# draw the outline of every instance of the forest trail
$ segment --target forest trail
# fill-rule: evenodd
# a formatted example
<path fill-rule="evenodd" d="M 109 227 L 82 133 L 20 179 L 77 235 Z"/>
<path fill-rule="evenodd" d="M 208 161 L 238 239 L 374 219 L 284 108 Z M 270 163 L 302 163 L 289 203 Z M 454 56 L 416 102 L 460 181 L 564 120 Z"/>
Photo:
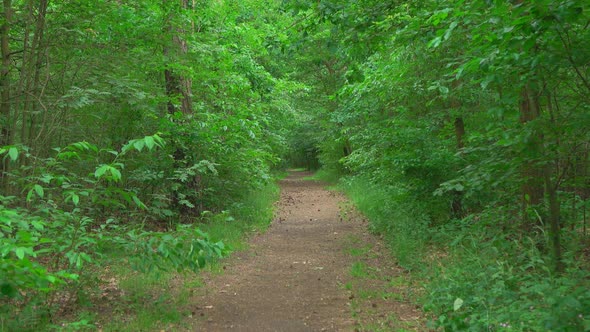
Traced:
<path fill-rule="evenodd" d="M 366 232 L 366 226 L 361 218 L 342 217 L 346 212 L 340 210 L 345 200 L 342 195 L 325 189 L 322 183 L 303 179 L 310 173 L 294 172 L 281 181 L 282 192 L 273 223 L 265 233 L 252 237 L 248 250 L 236 254 L 226 261 L 223 275 L 210 275 L 206 277 L 202 293 L 193 298 L 194 331 L 356 331 L 362 315 L 353 315 L 351 302 L 355 294 L 344 286 L 351 278 L 351 256 L 346 249 L 352 241 L 366 245 L 366 241 L 378 241 Z M 408 320 L 419 320 L 414 306 L 375 299 L 366 303 L 369 308 L 365 311 L 383 318 L 392 314 L 409 317 Z M 372 255 L 378 259 L 389 255 Z M 355 311 L 363 311 L 357 303 Z M 395 274 L 396 268 L 390 268 Z"/>

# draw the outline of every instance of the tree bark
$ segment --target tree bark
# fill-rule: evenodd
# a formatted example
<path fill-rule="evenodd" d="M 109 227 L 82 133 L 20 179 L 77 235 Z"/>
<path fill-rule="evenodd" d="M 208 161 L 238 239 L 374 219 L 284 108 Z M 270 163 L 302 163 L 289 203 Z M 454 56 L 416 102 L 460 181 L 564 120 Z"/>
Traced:
<path fill-rule="evenodd" d="M 192 105 L 192 83 L 191 79 L 174 70 L 169 64 L 177 61 L 181 62 L 183 58 L 188 52 L 188 45 L 185 39 L 188 30 L 175 22 L 176 16 L 189 9 L 189 4 L 188 0 L 163 0 L 164 8 L 170 10 L 167 16 L 163 29 L 165 34 L 169 36 L 171 43 L 164 46 L 163 53 L 168 63 L 164 71 L 165 88 L 168 99 L 167 106 L 167 113 L 174 114 L 180 111 L 184 115 L 192 114 L 193 110 Z M 176 144 L 173 156 L 173 165 L 174 169 L 180 169 L 186 166 L 187 154 L 191 153 L 185 150 L 181 144 Z M 202 193 L 200 176 L 196 176 L 192 182 L 184 183 L 177 181 L 180 188 L 187 187 L 194 192 L 200 197 Z M 171 194 L 172 196 L 172 205 L 182 213 L 196 212 L 190 210 L 186 205 L 180 204 L 180 199 L 178 191 L 173 190 Z M 195 202 L 199 209 L 198 214 L 203 210 L 202 204 L 202 200 Z M 180 104 L 178 106 L 176 100 L 180 100 Z M 181 142 L 176 140 L 173 142 Z M 165 8 L 168 6 L 172 8 Z"/>
<path fill-rule="evenodd" d="M 10 92 L 11 88 L 10 67 L 11 65 L 10 40 L 10 25 L 12 22 L 12 5 L 11 0 L 3 0 L 3 20 L 4 22 L 0 28 L 0 50 L 2 61 L 0 71 L 0 127 L 0 147 L 12 144 L 12 134 L 11 129 L 12 125 L 11 112 L 11 96 Z M 8 169 L 8 158 L 2 158 L 0 162 L 0 185 L 6 190 L 7 182 L 5 176 Z"/>
<path fill-rule="evenodd" d="M 12 143 L 11 122 L 11 85 L 10 70 L 11 64 L 10 41 L 10 26 L 12 23 L 12 5 L 11 0 L 3 0 L 3 19 L 4 23 L 0 28 L 0 49 L 2 60 L 0 72 L 0 116 L 2 116 L 1 122 L 0 141 L 0 146 L 8 145 Z M 3 165 L 3 171 L 5 170 Z"/>
<path fill-rule="evenodd" d="M 543 178 L 543 173 L 538 164 L 539 163 L 530 157 L 524 163 L 522 169 L 522 174 L 524 181 L 522 188 L 522 197 L 523 220 L 527 224 L 527 212 L 528 207 L 542 203 L 544 197 Z M 540 105 L 535 101 L 535 97 L 531 95 L 530 87 L 526 86 L 521 89 L 521 98 L 519 107 L 520 111 L 520 122 L 525 124 L 536 119 L 540 116 Z M 540 148 L 540 139 L 538 134 L 534 133 L 531 138 L 530 151 L 536 158 Z"/>
<path fill-rule="evenodd" d="M 36 100 L 33 101 L 32 106 L 33 108 L 30 116 L 31 120 L 29 132 L 29 136 L 27 139 L 28 144 L 33 148 L 35 135 L 39 138 L 40 130 L 36 113 L 37 108 L 43 108 L 41 104 L 42 93 L 41 84 L 41 72 L 43 67 L 44 59 L 46 55 L 46 48 L 44 44 L 44 40 L 46 16 L 48 4 L 48 0 L 40 0 L 36 20 L 35 36 L 34 34 L 32 51 L 35 52 L 33 66 L 33 76 L 31 92 Z M 46 109 L 44 109 L 43 120 L 44 122 L 46 119 Z M 43 127 L 43 122 L 39 125 Z"/>
<path fill-rule="evenodd" d="M 562 256 L 560 234 L 561 236 L 560 211 L 560 204 L 557 192 L 557 184 L 554 184 L 551 178 L 554 166 L 553 164 L 549 164 L 545 167 L 544 174 L 545 189 L 547 193 L 549 206 L 548 217 L 550 225 L 550 233 L 552 254 L 554 261 L 554 269 L 558 272 L 562 272 L 564 267 Z"/>
<path fill-rule="evenodd" d="M 453 217 L 460 219 L 464 218 L 463 200 L 463 192 L 461 191 L 453 190 L 451 194 L 452 194 L 451 212 Z M 456 117 L 454 121 L 454 126 L 456 138 L 457 149 L 459 152 L 465 147 L 464 142 L 464 137 L 465 133 L 464 122 L 462 117 Z"/>
<path fill-rule="evenodd" d="M 459 150 L 463 149 L 465 146 L 464 141 L 465 131 L 464 122 L 462 117 L 456 117 L 454 122 L 454 126 L 456 138 L 457 148 Z"/>
<path fill-rule="evenodd" d="M 166 93 L 169 99 L 167 106 L 168 113 L 172 114 L 179 110 L 184 114 L 188 114 L 192 113 L 192 80 L 188 77 L 182 75 L 167 67 L 164 72 Z M 186 31 L 183 27 L 177 26 L 174 22 L 174 13 L 170 13 L 166 25 L 164 29 L 166 33 L 170 34 L 172 38 L 172 46 L 165 46 L 163 51 L 165 56 L 169 59 L 175 60 L 188 53 L 188 46 L 183 37 Z M 188 0 L 180 0 L 180 9 L 185 10 L 189 8 L 189 4 Z M 180 98 L 180 109 L 173 103 L 176 98 Z M 165 6 L 170 0 L 164 0 Z"/>
<path fill-rule="evenodd" d="M 464 217 L 463 198 L 463 191 L 453 190 L 451 193 L 452 197 L 451 208 L 451 214 L 454 218 L 461 219 Z M 453 123 L 454 127 L 456 142 L 457 151 L 460 153 L 465 146 L 464 140 L 465 132 L 465 126 L 463 118 L 460 113 L 455 119 Z M 460 83 L 459 79 L 452 82 L 452 93 L 450 103 L 451 112 L 459 113 L 462 105 L 458 95 L 458 88 L 460 87 Z"/>

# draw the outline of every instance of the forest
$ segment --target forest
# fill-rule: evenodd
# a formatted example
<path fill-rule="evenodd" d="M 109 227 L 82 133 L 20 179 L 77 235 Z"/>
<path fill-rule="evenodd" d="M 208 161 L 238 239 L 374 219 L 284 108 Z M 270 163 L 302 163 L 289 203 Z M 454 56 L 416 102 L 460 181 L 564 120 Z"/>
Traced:
<path fill-rule="evenodd" d="M 381 236 L 416 287 L 415 302 L 427 316 L 427 328 L 433 331 L 590 331 L 590 2 L 582 0 L 436 0 L 96 0 L 2 0 L 0 22 L 0 331 L 94 330 L 97 282 L 107 266 L 116 275 L 133 275 L 148 283 L 154 274 L 168 276 L 203 270 L 240 246 L 239 239 L 271 222 L 277 191 L 276 180 L 286 168 L 300 167 L 318 171 L 316 177 L 334 184 L 370 219 L 369 230 Z"/>

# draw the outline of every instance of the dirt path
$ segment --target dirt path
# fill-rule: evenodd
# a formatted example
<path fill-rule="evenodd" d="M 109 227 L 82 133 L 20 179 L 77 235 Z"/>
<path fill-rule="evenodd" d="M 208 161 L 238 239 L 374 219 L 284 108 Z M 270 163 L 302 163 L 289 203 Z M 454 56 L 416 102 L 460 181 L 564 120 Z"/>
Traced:
<path fill-rule="evenodd" d="M 281 182 L 282 192 L 275 219 L 268 231 L 251 239 L 249 249 L 228 259 L 224 273 L 206 278 L 204 292 L 195 299 L 195 331 L 353 331 L 358 330 L 359 323 L 352 310 L 353 289 L 350 282 L 351 256 L 344 248 L 352 241 L 366 241 L 365 224 L 358 220 L 343 220 L 340 209 L 344 198 L 337 193 L 325 190 L 323 184 L 301 179 L 309 174 L 298 172 L 292 174 Z M 393 310 L 379 303 L 379 307 L 387 311 Z M 372 302 L 371 307 L 377 307 L 376 302 Z"/>

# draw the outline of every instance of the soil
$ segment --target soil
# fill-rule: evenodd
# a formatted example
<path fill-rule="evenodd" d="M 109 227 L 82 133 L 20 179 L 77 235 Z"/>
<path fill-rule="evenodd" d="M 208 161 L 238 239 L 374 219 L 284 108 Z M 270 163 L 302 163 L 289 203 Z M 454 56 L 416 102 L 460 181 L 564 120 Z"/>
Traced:
<path fill-rule="evenodd" d="M 293 172 L 281 182 L 281 197 L 277 205 L 276 218 L 266 232 L 252 237 L 247 250 L 235 254 L 225 261 L 224 272 L 220 275 L 210 274 L 205 277 L 201 293 L 191 299 L 193 316 L 191 324 L 196 331 L 282 331 L 341 331 L 398 330 L 403 328 L 417 331 L 422 319 L 418 310 L 406 297 L 398 282 L 391 283 L 403 273 L 389 257 L 379 239 L 367 233 L 367 222 L 359 215 L 351 211 L 343 196 L 336 192 L 324 189 L 325 184 L 303 179 L 311 174 L 304 172 Z M 385 296 L 365 296 L 359 292 L 367 292 L 367 285 L 379 288 L 378 294 L 392 294 L 384 291 L 384 286 L 401 295 L 389 299 Z M 359 260 L 372 272 L 356 278 L 350 274 L 353 261 Z M 360 256 L 353 257 L 350 252 L 357 246 L 365 247 L 369 243 L 369 249 Z"/>

